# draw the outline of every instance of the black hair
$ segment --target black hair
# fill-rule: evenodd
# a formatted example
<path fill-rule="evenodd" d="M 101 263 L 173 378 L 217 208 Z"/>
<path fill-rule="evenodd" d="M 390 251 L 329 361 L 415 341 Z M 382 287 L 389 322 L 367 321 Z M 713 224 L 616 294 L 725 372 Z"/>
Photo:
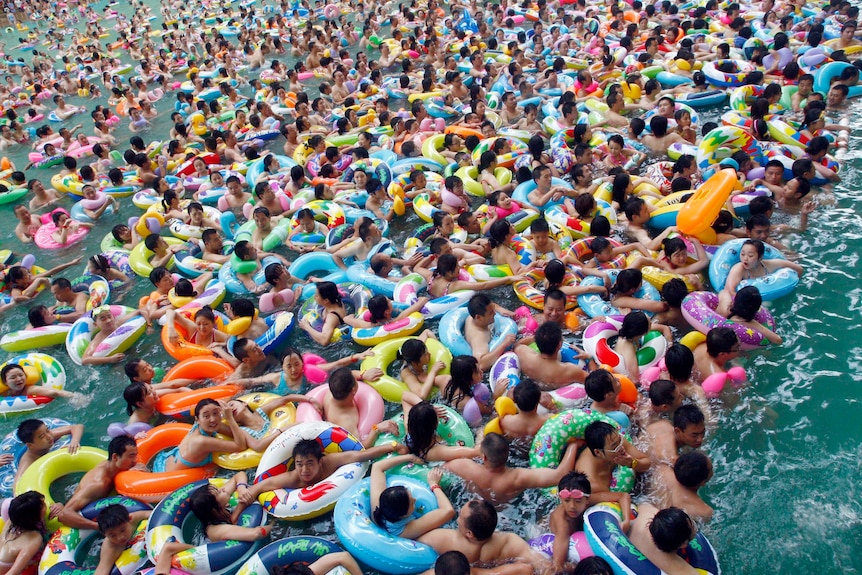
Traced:
<path fill-rule="evenodd" d="M 650 384 L 648 393 L 650 401 L 654 407 L 670 406 L 674 402 L 676 395 L 675 396 L 676 385 L 674 382 L 664 379 L 658 379 Z"/>
<path fill-rule="evenodd" d="M 691 404 L 687 404 L 680 407 L 674 412 L 673 419 L 673 427 L 684 431 L 689 425 L 696 425 L 705 424 L 705 417 L 703 412 L 695 405 Z"/>
<path fill-rule="evenodd" d="M 108 447 L 108 459 L 110 460 L 115 455 L 121 457 L 126 451 L 128 447 L 136 447 L 135 439 L 127 435 L 120 435 L 111 440 Z"/>
<path fill-rule="evenodd" d="M 38 419 L 28 419 L 20 423 L 16 431 L 17 438 L 23 443 L 32 443 L 34 439 L 35 434 L 45 423 Z"/>
<path fill-rule="evenodd" d="M 614 393 L 614 387 L 615 379 L 612 373 L 604 369 L 598 369 L 588 374 L 584 382 L 585 391 L 590 399 L 599 402 L 605 400 L 606 396 Z"/>
<path fill-rule="evenodd" d="M 673 553 L 689 541 L 692 537 L 692 531 L 695 527 L 693 521 L 681 508 L 671 507 L 657 512 L 649 525 L 649 531 L 657 548 L 666 553 Z"/>
<path fill-rule="evenodd" d="M 131 521 L 131 517 L 127 508 L 120 504 L 111 504 L 100 510 L 96 520 L 100 532 L 105 533 L 109 530 L 127 524 Z"/>
<path fill-rule="evenodd" d="M 328 385 L 333 398 L 337 400 L 342 400 L 347 398 L 356 385 L 356 380 L 353 375 L 352 370 L 348 367 L 342 367 L 333 371 L 330 375 Z"/>
<path fill-rule="evenodd" d="M 34 490 L 30 490 L 17 496 L 11 500 L 8 510 L 8 516 L 12 526 L 19 531 L 44 531 L 44 524 L 43 507 L 45 503 L 44 495 Z"/>
<path fill-rule="evenodd" d="M 513 400 L 520 411 L 533 412 L 537 407 L 541 398 L 541 390 L 537 383 L 531 380 L 526 379 L 519 382 L 515 387 L 513 391 Z"/>
<path fill-rule="evenodd" d="M 440 555 L 435 562 L 434 567 L 434 575 L 470 575 L 471 569 L 469 561 L 465 555 L 459 551 L 449 551 Z"/>
<path fill-rule="evenodd" d="M 700 486 L 709 478 L 710 468 L 710 462 L 708 457 L 704 453 L 697 451 L 691 451 L 683 453 L 679 456 L 673 467 L 674 474 L 677 480 L 683 486 L 694 489 Z"/>
<path fill-rule="evenodd" d="M 678 278 L 673 278 L 664 284 L 661 291 L 662 299 L 667 303 L 670 308 L 680 308 L 684 299 L 689 293 L 688 287 L 682 279 Z"/>
<path fill-rule="evenodd" d="M 584 435 L 584 439 L 588 448 L 595 454 L 595 452 L 604 450 L 607 437 L 618 431 L 613 425 L 603 421 L 594 421 L 585 428 Z"/>
<path fill-rule="evenodd" d="M 453 358 L 450 367 L 451 379 L 443 391 L 442 398 L 445 404 L 452 406 L 459 402 L 462 398 L 469 397 L 473 397 L 473 378 L 475 373 L 479 366 L 477 358 L 471 355 L 460 355 Z"/>

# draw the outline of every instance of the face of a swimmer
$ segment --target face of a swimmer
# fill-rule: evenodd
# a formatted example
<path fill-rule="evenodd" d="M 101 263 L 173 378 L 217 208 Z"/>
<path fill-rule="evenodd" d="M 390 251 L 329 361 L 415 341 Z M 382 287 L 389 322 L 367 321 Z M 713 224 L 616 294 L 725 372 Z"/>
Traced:
<path fill-rule="evenodd" d="M 261 212 L 253 213 L 253 218 L 255 223 L 259 229 L 269 229 L 270 225 L 270 218 L 265 214 Z"/>
<path fill-rule="evenodd" d="M 562 508 L 566 516 L 573 519 L 583 516 L 584 513 L 589 504 L 589 495 L 584 494 L 584 496 L 576 498 L 577 497 L 560 498 Z"/>
<path fill-rule="evenodd" d="M 666 100 L 662 100 L 658 106 L 658 111 L 659 115 L 667 117 L 671 117 L 674 111 L 674 105 L 670 103 L 670 102 Z"/>
<path fill-rule="evenodd" d="M 299 355 L 294 353 L 286 357 L 283 363 L 283 369 L 290 381 L 296 381 L 300 380 L 303 374 L 303 363 L 302 359 Z"/>
<path fill-rule="evenodd" d="M 680 249 L 669 256 L 670 261 L 674 267 L 682 267 L 686 265 L 688 256 L 688 253 L 686 249 Z"/>
<path fill-rule="evenodd" d="M 113 314 L 109 311 L 103 311 L 94 320 L 97 327 L 101 330 L 113 330 L 114 326 L 114 319 Z"/>
<path fill-rule="evenodd" d="M 536 183 L 539 190 L 546 191 L 550 189 L 552 178 L 551 174 L 549 170 L 543 170 L 538 179 Z"/>
<path fill-rule="evenodd" d="M 27 445 L 35 451 L 41 452 L 50 450 L 54 444 L 54 439 L 46 425 L 42 424 L 33 435 L 33 441 Z"/>
<path fill-rule="evenodd" d="M 674 433 L 677 440 L 680 444 L 696 449 L 701 447 L 704 441 L 705 435 L 705 423 L 703 422 L 696 424 L 690 424 L 684 429 L 674 428 Z"/>
<path fill-rule="evenodd" d="M 228 191 L 233 194 L 238 196 L 242 194 L 242 187 L 240 183 L 235 181 L 232 181 L 227 184 Z"/>
<path fill-rule="evenodd" d="M 104 536 L 112 545 L 119 547 L 125 546 L 131 538 L 133 533 L 134 527 L 131 521 L 130 521 L 106 530 L 105 529 Z"/>
<path fill-rule="evenodd" d="M 125 471 L 130 469 L 135 466 L 138 453 L 137 446 L 131 445 L 126 447 L 126 448 L 122 455 L 118 456 L 111 456 L 116 458 L 114 461 L 119 469 Z"/>
<path fill-rule="evenodd" d="M 756 240 L 765 241 L 769 238 L 770 232 L 770 226 L 754 226 L 749 232 L 749 237 Z"/>
<path fill-rule="evenodd" d="M 560 324 L 564 322 L 566 310 L 565 302 L 555 299 L 546 298 L 543 313 L 545 320 Z"/>
<path fill-rule="evenodd" d="M 214 332 L 215 326 L 213 322 L 207 317 L 200 316 L 195 318 L 195 323 L 197 330 L 199 334 L 205 337 L 209 336 Z"/>
<path fill-rule="evenodd" d="M 745 269 L 750 269 L 760 261 L 756 248 L 752 245 L 744 245 L 740 252 L 740 261 Z"/>
<path fill-rule="evenodd" d="M 295 467 L 299 477 L 300 482 L 307 485 L 313 483 L 317 478 L 321 471 L 321 461 L 311 456 L 301 456 L 296 458 L 295 459 Z"/>
<path fill-rule="evenodd" d="M 210 404 L 203 407 L 196 415 L 196 419 L 201 428 L 205 431 L 210 433 L 216 431 L 220 422 L 221 422 L 222 412 L 220 406 Z"/>

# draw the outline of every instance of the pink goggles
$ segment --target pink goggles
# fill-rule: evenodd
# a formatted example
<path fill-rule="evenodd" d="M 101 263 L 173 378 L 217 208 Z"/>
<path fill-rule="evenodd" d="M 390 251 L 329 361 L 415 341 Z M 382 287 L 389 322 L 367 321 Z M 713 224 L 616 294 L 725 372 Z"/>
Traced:
<path fill-rule="evenodd" d="M 558 494 L 561 499 L 567 499 L 572 498 L 576 499 L 585 498 L 589 498 L 590 494 L 577 489 L 570 490 L 566 489 L 561 489 Z"/>

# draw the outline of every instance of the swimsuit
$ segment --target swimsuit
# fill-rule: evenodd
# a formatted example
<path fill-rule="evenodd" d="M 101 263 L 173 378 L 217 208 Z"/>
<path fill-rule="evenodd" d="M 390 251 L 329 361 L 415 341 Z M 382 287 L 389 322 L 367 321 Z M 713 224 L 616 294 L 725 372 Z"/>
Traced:
<path fill-rule="evenodd" d="M 166 452 L 159 462 L 154 462 L 154 471 L 157 471 L 156 467 L 160 462 L 163 468 L 167 461 L 167 459 L 173 457 L 175 462 L 179 463 L 188 468 L 199 468 L 209 465 L 212 461 L 212 453 L 208 453 L 204 459 L 198 462 L 191 462 L 182 457 L 179 444 L 177 446 Z M 210 434 L 205 432 L 200 429 L 199 424 L 195 423 L 189 433 L 193 433 L 198 430 L 202 436 L 211 437 L 216 437 L 215 433 Z"/>
<path fill-rule="evenodd" d="M 263 418 L 264 424 L 261 430 L 256 430 L 242 425 L 241 429 L 247 433 L 252 437 L 256 439 L 261 439 L 266 436 L 270 429 L 271 423 L 267 415 L 261 408 L 257 408 L 256 413 Z"/>

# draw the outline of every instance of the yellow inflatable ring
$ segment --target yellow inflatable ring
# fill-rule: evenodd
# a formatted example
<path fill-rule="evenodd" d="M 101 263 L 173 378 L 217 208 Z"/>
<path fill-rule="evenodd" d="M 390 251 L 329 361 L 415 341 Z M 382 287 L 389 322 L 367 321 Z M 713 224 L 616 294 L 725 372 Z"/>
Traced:
<path fill-rule="evenodd" d="M 404 342 L 412 338 L 406 337 L 386 341 L 373 347 L 374 355 L 364 359 L 361 365 L 361 370 L 365 371 L 371 368 L 377 368 L 383 371 L 384 375 L 374 382 L 367 382 L 387 401 L 396 403 L 400 402 L 404 391 L 408 390 L 407 384 L 389 375 L 387 371 L 389 366 L 396 358 L 397 354 Z M 441 360 L 447 366 L 439 374 L 448 374 L 452 356 L 448 349 L 437 339 L 428 339 L 425 343 L 431 356 L 431 364 Z"/>
<path fill-rule="evenodd" d="M 258 467 L 262 454 L 251 449 L 236 453 L 217 453 L 214 457 L 215 463 L 222 468 L 232 470 L 243 470 Z M 292 403 L 288 403 L 273 412 L 267 419 L 269 423 L 265 428 L 267 433 L 278 427 L 283 429 L 292 425 L 296 419 L 296 406 Z M 261 408 L 272 401 L 282 397 L 276 393 L 259 392 L 241 396 L 236 399 L 245 403 L 253 410 Z"/>

